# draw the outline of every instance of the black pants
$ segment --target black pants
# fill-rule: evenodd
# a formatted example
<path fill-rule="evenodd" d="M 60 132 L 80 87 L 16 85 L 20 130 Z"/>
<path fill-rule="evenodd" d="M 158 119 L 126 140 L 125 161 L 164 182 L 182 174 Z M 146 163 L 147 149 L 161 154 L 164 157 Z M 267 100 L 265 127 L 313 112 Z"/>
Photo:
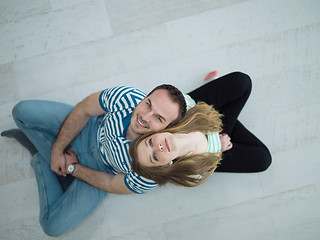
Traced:
<path fill-rule="evenodd" d="M 271 155 L 267 147 L 238 121 L 238 117 L 250 94 L 252 85 L 250 77 L 247 75 L 239 72 L 235 72 L 217 79 L 208 83 L 189 93 L 188 93 L 196 102 L 201 101 L 213 106 L 223 115 L 223 132 L 226 133 L 230 136 L 233 147 L 229 150 L 223 153 L 223 159 L 218 167 L 216 171 L 221 172 L 258 172 L 266 170 L 271 163 Z"/>

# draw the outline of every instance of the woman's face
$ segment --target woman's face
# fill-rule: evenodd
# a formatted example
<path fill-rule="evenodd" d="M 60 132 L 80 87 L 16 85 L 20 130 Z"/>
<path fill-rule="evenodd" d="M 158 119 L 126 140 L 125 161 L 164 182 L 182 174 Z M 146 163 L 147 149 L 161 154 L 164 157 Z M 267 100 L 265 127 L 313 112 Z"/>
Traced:
<path fill-rule="evenodd" d="M 138 144 L 137 149 L 138 161 L 144 166 L 158 166 L 169 165 L 171 161 L 178 157 L 178 153 L 175 139 L 174 135 L 168 132 L 163 132 L 165 133 L 160 133 L 154 134 L 143 140 Z"/>

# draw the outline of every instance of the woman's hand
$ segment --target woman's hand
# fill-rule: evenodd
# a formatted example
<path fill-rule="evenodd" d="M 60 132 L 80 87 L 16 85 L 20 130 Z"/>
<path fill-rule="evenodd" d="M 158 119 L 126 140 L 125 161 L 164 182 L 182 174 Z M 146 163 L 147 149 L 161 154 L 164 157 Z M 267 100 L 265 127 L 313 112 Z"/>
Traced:
<path fill-rule="evenodd" d="M 66 162 L 66 168 L 71 164 L 77 162 L 78 164 L 78 159 L 75 153 L 69 149 L 68 149 L 64 151 L 64 155 Z"/>
<path fill-rule="evenodd" d="M 233 145 L 232 146 L 231 139 L 228 134 L 222 133 L 223 134 L 219 134 L 221 143 L 221 152 L 227 151 L 231 149 Z"/>

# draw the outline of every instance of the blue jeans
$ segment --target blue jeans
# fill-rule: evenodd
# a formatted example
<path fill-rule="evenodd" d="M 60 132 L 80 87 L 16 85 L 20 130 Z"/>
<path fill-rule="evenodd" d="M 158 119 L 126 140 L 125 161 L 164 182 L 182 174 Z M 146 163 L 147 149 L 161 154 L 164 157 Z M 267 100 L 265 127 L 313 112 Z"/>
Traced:
<path fill-rule="evenodd" d="M 40 207 L 40 223 L 45 233 L 50 236 L 59 236 L 70 230 L 93 211 L 102 199 L 106 196 L 106 192 L 98 189 L 76 178 L 64 193 L 63 189 L 56 173 L 51 170 L 50 166 L 52 146 L 63 122 L 73 108 L 73 107 L 66 104 L 46 101 L 29 100 L 20 102 L 15 106 L 12 112 L 14 120 L 18 126 L 27 136 L 39 152 L 32 157 L 31 164 L 34 170 L 38 188 Z M 102 117 L 92 117 L 84 128 L 75 139 L 71 143 L 69 148 L 77 154 L 78 159 L 81 164 L 93 169 L 106 172 L 111 172 L 102 161 L 97 146 L 97 129 Z"/>

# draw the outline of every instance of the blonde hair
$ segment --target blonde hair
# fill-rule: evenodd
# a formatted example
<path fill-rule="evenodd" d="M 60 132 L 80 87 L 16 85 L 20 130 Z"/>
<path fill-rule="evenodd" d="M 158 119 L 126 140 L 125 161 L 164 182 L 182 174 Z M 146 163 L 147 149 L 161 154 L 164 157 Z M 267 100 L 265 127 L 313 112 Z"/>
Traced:
<path fill-rule="evenodd" d="M 137 151 L 137 147 L 141 141 L 156 133 L 151 133 L 140 137 L 131 143 L 129 151 L 132 161 L 131 165 L 134 172 L 146 178 L 153 180 L 159 185 L 163 185 L 168 182 L 178 185 L 189 187 L 194 187 L 199 185 L 206 181 L 212 174 L 221 160 L 221 153 L 209 153 L 197 154 L 186 156 L 182 156 L 174 159 L 172 165 L 158 166 L 149 167 L 141 165 L 138 160 Z M 201 132 L 205 134 L 212 132 L 221 132 L 222 128 L 222 121 L 221 119 L 222 115 L 217 112 L 213 107 L 203 102 L 199 102 L 192 108 L 188 110 L 185 117 L 177 124 L 169 128 L 163 130 L 158 132 L 182 133 Z M 197 178 L 200 174 L 202 178 Z"/>

